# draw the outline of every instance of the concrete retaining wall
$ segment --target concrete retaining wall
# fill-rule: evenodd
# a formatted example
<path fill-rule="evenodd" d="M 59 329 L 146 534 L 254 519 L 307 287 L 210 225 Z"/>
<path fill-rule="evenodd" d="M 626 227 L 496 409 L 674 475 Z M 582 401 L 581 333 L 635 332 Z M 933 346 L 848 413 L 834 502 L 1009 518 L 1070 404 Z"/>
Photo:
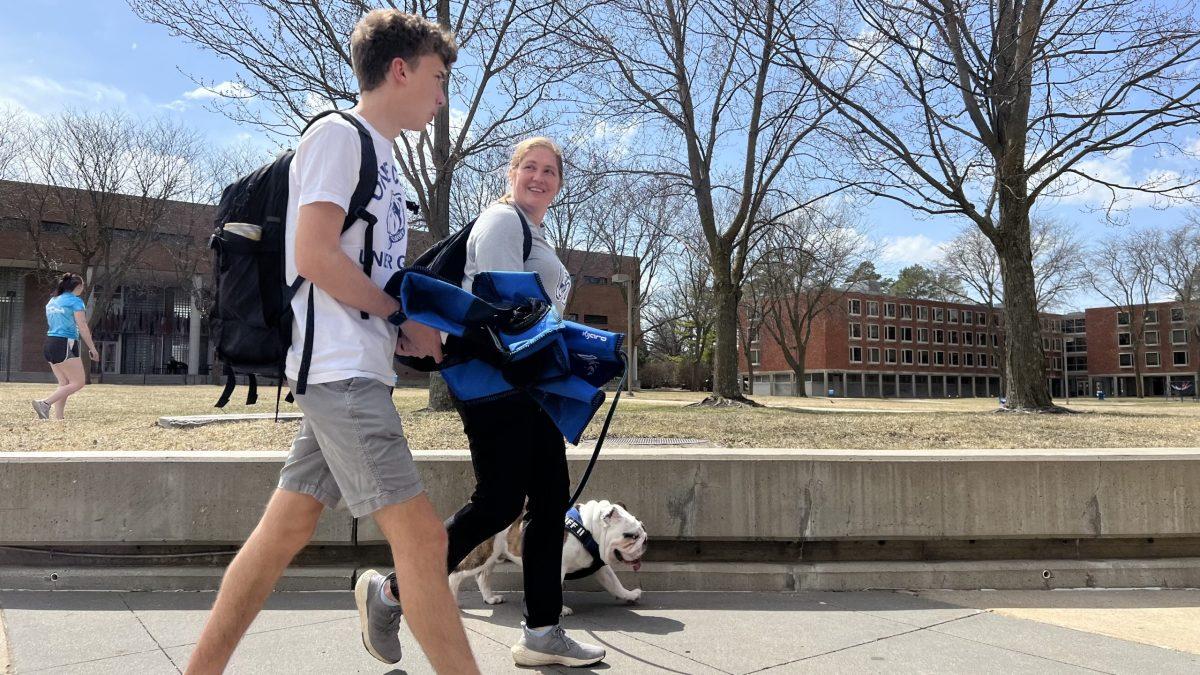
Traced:
<path fill-rule="evenodd" d="M 694 540 L 820 540 L 1159 537 L 1200 536 L 1200 449 L 1144 449 L 1024 451 L 968 450 L 953 451 L 615 450 L 606 451 L 584 496 L 621 500 L 642 519 L 652 537 Z M 126 453 L 0 453 L 0 545 L 23 545 L 236 543 L 244 540 L 257 520 L 275 482 L 283 452 L 130 452 Z M 419 452 L 422 475 L 440 513 L 448 515 L 465 500 L 472 485 L 472 471 L 466 451 Z M 351 543 L 355 533 L 345 510 L 326 514 L 315 539 L 316 543 Z M 359 543 L 381 540 L 373 523 L 363 522 L 356 533 Z M 570 451 L 572 476 L 581 475 L 588 452 Z"/>

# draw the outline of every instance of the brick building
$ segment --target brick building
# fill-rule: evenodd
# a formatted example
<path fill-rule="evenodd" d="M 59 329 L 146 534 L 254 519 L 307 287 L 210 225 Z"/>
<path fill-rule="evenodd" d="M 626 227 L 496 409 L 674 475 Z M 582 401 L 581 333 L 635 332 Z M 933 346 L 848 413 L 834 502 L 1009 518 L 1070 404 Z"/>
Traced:
<path fill-rule="evenodd" d="M 208 382 L 213 361 L 206 323 L 193 303 L 190 288 L 211 285 L 211 257 L 206 245 L 215 209 L 209 205 L 169 201 L 154 237 L 128 274 L 124 285 L 117 290 L 105 317 L 96 322 L 93 335 L 102 357 L 91 367 L 105 382 Z M 51 375 L 41 353 L 46 327 L 44 308 L 56 281 L 39 271 L 34 244 L 27 225 L 32 217 L 40 231 L 38 243 L 60 270 L 87 274 L 65 244 L 74 218 L 87 218 L 86 211 L 66 212 L 55 204 L 87 195 L 76 191 L 0 180 L 0 377 L 14 381 L 52 381 Z M 569 249 L 561 254 L 573 276 L 574 286 L 566 317 L 612 331 L 627 332 L 627 311 L 622 289 L 610 282 L 614 273 L 631 275 L 637 288 L 638 260 Z M 414 256 L 432 244 L 428 231 L 410 229 L 410 254 Z M 118 226 L 115 239 L 117 248 L 135 237 L 123 234 Z M 68 199 L 43 199 L 48 189 L 67 195 Z M 113 195 L 119 206 L 137 201 L 132 197 Z"/>
<path fill-rule="evenodd" d="M 804 392 L 820 396 L 832 389 L 835 396 L 874 397 L 919 397 L 999 396 L 1002 390 L 1004 334 L 1003 311 L 973 304 L 909 299 L 875 293 L 848 292 L 839 304 L 815 320 L 805 359 Z M 1136 396 L 1134 358 L 1140 359 L 1146 396 L 1195 395 L 1200 358 L 1196 341 L 1185 320 L 1186 312 L 1178 303 L 1151 304 L 1147 310 L 1145 344 L 1135 350 L 1131 327 L 1144 320 L 1140 311 L 1129 317 L 1112 306 L 1063 315 L 1041 315 L 1042 346 L 1046 361 L 1047 387 L 1053 396 L 1090 396 L 1102 390 L 1108 396 Z M 779 345 L 761 328 L 750 346 L 754 374 L 753 383 L 746 382 L 750 364 L 741 359 L 743 382 L 756 394 L 791 395 L 798 385 Z"/>
<path fill-rule="evenodd" d="M 752 390 L 755 394 L 791 395 L 800 385 L 808 395 L 823 395 L 831 389 L 835 396 L 872 397 L 918 397 L 991 396 L 1000 394 L 1003 346 L 1002 321 L 1000 312 L 975 305 L 903 298 L 855 291 L 847 293 L 841 302 L 815 319 L 805 358 L 806 372 L 803 384 L 796 382 L 779 346 L 763 328 L 758 331 L 757 340 L 751 343 L 751 358 L 757 357 Z M 743 377 L 748 375 L 743 358 Z"/>

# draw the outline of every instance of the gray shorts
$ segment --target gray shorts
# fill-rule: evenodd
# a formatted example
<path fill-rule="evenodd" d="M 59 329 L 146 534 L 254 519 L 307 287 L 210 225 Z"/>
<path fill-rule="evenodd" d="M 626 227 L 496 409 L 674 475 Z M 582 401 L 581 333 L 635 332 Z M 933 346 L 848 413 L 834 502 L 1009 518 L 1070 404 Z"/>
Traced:
<path fill-rule="evenodd" d="M 330 383 L 308 384 L 306 394 L 294 397 L 305 416 L 280 474 L 278 488 L 285 490 L 310 495 L 332 509 L 343 499 L 353 517 L 365 516 L 387 505 L 404 502 L 424 492 L 420 477 L 403 432 L 402 422 L 391 398 L 391 388 L 376 380 L 367 378 L 352 378 Z M 295 383 L 289 380 L 289 385 L 294 391 Z"/>

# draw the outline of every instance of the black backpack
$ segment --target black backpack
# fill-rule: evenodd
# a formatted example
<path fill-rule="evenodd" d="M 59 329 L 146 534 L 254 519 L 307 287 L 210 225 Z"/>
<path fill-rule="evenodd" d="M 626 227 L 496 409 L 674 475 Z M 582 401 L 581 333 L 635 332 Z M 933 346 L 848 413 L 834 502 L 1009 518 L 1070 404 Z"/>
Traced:
<path fill-rule="evenodd" d="M 461 287 L 464 276 L 467 251 L 467 243 L 476 221 L 472 220 L 463 227 L 437 242 L 413 262 L 411 267 L 422 268 L 451 284 Z M 523 241 L 523 261 L 528 260 L 532 247 L 532 235 L 530 227 L 525 217 L 518 208 L 513 207 L 522 225 Z"/>
<path fill-rule="evenodd" d="M 277 377 L 281 391 L 286 357 L 292 343 L 292 312 L 290 302 L 304 280 L 298 276 L 290 286 L 285 277 L 285 231 L 288 202 L 288 175 L 295 152 L 288 149 L 272 162 L 226 186 L 217 208 L 210 245 L 214 252 L 213 273 L 215 294 L 209 311 L 210 333 L 227 382 L 215 406 L 224 408 L 236 386 L 236 375 L 248 376 L 247 406 L 257 401 L 257 376 Z M 304 130 L 326 115 L 338 114 L 356 127 L 361 143 L 361 160 L 358 183 L 350 201 L 342 233 L 359 220 L 365 220 L 363 271 L 369 276 L 373 257 L 373 231 L 377 218 L 366 210 L 379 180 L 374 143 L 369 131 L 352 115 L 343 111 L 324 111 L 310 120 Z M 313 291 L 310 285 L 304 342 L 296 393 L 304 394 L 311 358 L 314 323 Z"/>

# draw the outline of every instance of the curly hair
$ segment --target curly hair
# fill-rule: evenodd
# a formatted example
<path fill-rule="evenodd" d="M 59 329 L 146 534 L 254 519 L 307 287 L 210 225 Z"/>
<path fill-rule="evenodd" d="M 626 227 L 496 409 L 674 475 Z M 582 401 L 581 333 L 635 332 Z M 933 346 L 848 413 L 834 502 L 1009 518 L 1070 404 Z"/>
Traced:
<path fill-rule="evenodd" d="M 350 41 L 352 67 L 363 91 L 371 91 L 381 85 L 394 59 L 401 58 L 407 62 L 411 59 L 431 54 L 439 55 L 448 68 L 457 59 L 457 47 L 451 33 L 437 24 L 419 16 L 402 12 L 396 9 L 376 9 L 364 15 L 355 26 Z"/>

